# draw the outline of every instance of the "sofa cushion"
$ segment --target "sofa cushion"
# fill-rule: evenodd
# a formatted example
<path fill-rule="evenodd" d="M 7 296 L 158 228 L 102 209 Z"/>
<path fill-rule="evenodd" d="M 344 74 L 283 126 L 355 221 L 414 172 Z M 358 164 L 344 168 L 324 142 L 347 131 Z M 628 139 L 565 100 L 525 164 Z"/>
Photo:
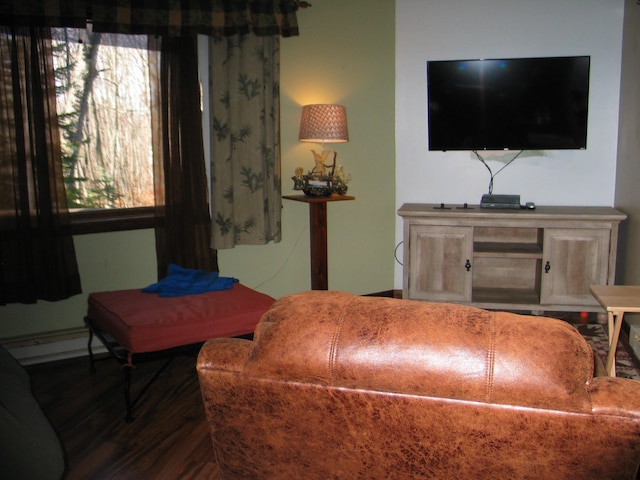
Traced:
<path fill-rule="evenodd" d="M 200 342 L 216 337 L 229 337 L 251 333 L 262 315 L 274 301 L 272 297 L 237 283 L 231 289 L 186 296 L 164 298 L 154 294 L 144 293 L 139 289 L 100 292 L 90 293 L 88 300 L 88 316 L 98 328 L 107 332 L 123 347 L 131 353 L 151 352 Z"/>
<path fill-rule="evenodd" d="M 587 389 L 593 376 L 593 352 L 582 336 L 570 324 L 554 319 L 501 312 L 492 312 L 465 306 L 357 296 L 342 292 L 313 291 L 284 297 L 278 300 L 261 320 L 245 370 L 248 375 L 287 381 L 317 383 L 328 386 L 363 389 L 510 405 L 516 404 L 538 408 L 562 408 L 569 411 L 591 412 L 591 405 Z M 539 339 L 535 342 L 529 341 L 533 336 Z"/>

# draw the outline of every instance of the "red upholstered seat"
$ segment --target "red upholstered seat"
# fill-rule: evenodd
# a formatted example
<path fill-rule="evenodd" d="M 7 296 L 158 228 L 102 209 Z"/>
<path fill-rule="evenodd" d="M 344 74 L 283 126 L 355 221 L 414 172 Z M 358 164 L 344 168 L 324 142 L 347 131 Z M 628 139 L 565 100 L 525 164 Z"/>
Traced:
<path fill-rule="evenodd" d="M 231 337 L 252 333 L 257 323 L 274 301 L 272 297 L 253 290 L 240 284 L 235 284 L 232 289 L 187 296 L 164 298 L 154 294 L 144 293 L 139 289 L 99 292 L 90 294 L 88 300 L 88 317 L 95 326 L 109 334 L 118 343 L 132 354 L 150 352 L 201 342 L 218 337 Z"/>

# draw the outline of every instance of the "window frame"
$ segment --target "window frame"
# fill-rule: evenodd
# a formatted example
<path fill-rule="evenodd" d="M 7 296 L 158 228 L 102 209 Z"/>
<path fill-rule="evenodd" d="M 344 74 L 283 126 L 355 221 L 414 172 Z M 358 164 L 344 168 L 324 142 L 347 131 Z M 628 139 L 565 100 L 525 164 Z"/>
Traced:
<path fill-rule="evenodd" d="M 153 205 L 148 205 L 144 206 L 140 206 L 112 208 L 75 207 L 69 205 L 68 209 L 69 228 L 72 235 L 78 235 L 153 228 L 164 225 L 164 217 L 163 212 Z M 78 31 L 83 30 L 83 28 L 77 28 Z"/>
<path fill-rule="evenodd" d="M 72 235 L 89 234 L 155 228 L 161 226 L 164 222 L 164 217 L 156 214 L 156 207 L 150 206 L 145 207 L 136 207 L 116 209 L 81 209 L 69 211 L 70 227 Z"/>

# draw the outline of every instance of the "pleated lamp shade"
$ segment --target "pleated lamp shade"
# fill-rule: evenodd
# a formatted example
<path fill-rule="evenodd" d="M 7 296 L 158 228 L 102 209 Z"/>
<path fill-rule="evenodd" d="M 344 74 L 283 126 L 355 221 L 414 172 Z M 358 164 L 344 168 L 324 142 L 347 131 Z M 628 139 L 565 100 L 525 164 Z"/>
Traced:
<path fill-rule="evenodd" d="M 303 142 L 326 143 L 341 143 L 348 142 L 349 138 L 346 114 L 346 109 L 343 105 L 325 104 L 303 105 L 299 133 L 299 141 Z"/>

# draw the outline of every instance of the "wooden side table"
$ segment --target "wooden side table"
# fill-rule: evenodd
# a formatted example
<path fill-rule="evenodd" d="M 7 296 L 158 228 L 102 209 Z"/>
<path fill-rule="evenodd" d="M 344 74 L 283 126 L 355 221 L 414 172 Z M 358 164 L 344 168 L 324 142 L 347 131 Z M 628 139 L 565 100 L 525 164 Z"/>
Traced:
<path fill-rule="evenodd" d="M 640 312 L 640 286 L 612 285 L 595 285 L 590 287 L 590 291 L 606 311 L 608 316 L 608 325 L 609 351 L 606 364 L 606 370 L 610 376 L 616 377 L 615 362 L 615 356 L 624 314 L 627 312 Z"/>
<path fill-rule="evenodd" d="M 295 201 L 309 203 L 310 238 L 311 288 L 314 290 L 328 290 L 328 284 L 327 235 L 327 203 L 336 201 L 355 200 L 354 196 L 336 195 L 335 194 L 328 197 L 309 197 L 302 195 L 283 196 L 282 198 Z"/>

